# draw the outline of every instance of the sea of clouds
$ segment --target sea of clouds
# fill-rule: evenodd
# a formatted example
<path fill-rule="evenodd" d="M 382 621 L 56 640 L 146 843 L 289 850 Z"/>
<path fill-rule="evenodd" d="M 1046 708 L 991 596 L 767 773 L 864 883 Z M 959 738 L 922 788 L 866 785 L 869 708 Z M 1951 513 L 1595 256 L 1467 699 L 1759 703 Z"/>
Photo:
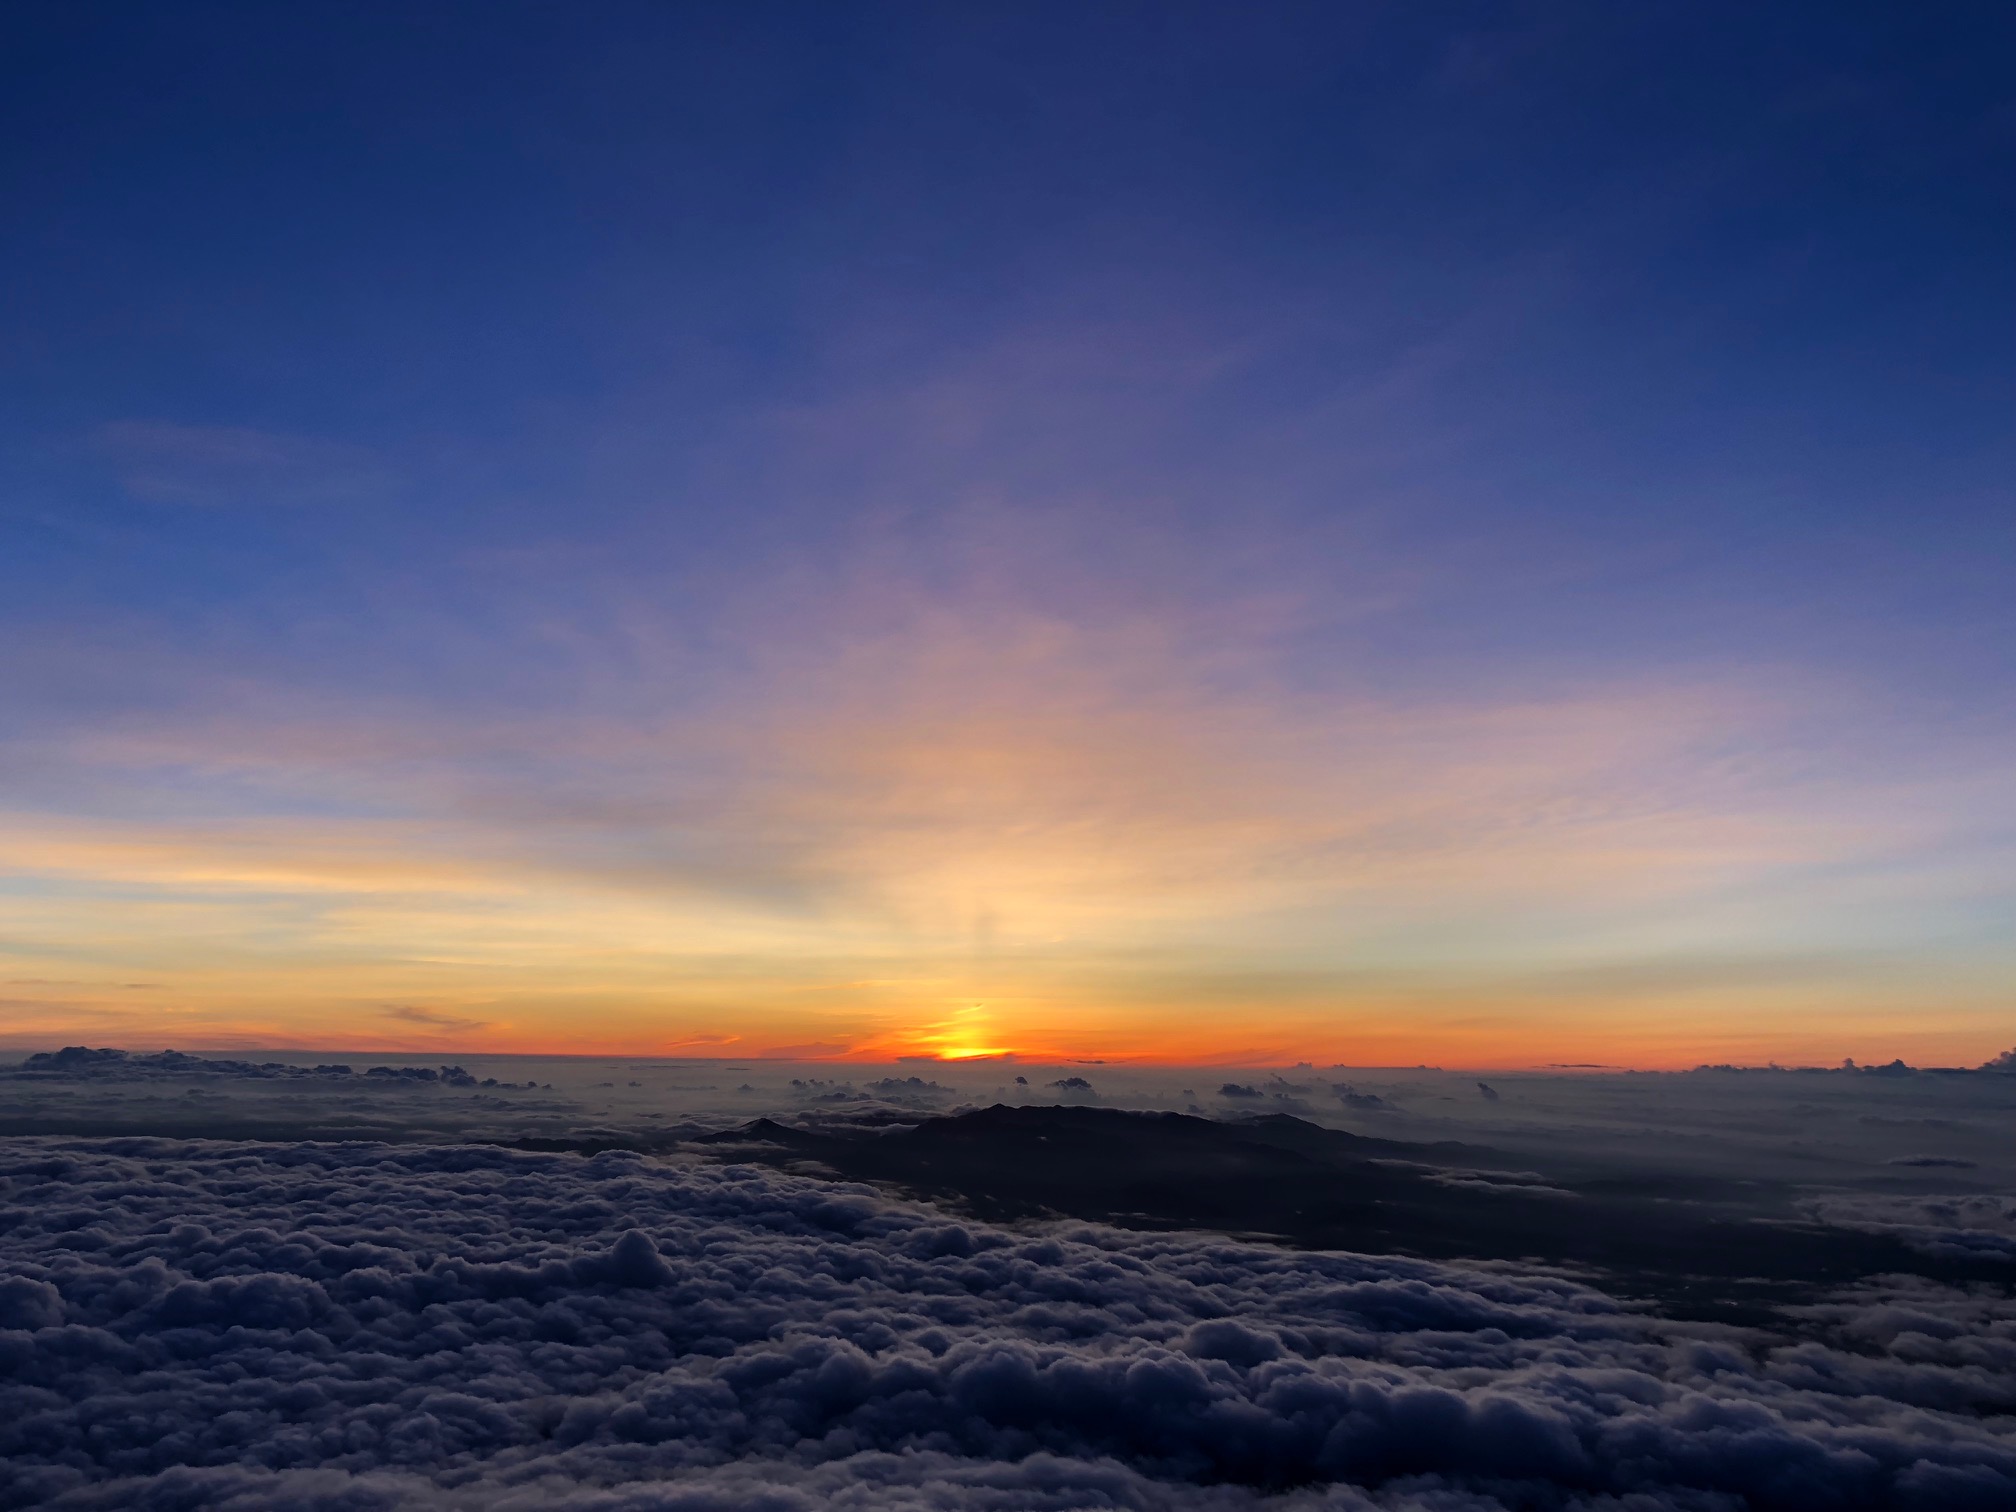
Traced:
<path fill-rule="evenodd" d="M 2009 1508 L 2016 1503 L 2016 1312 L 2003 1289 L 1967 1294 L 1900 1277 L 1831 1299 L 1776 1337 L 1659 1321 L 1534 1267 L 1440 1264 L 1070 1225 L 997 1229 L 831 1182 L 616 1152 L 587 1157 L 474 1146 L 42 1138 L 0 1142 L 0 1506 L 186 1512 L 403 1512 L 407 1509 L 804 1512 L 814 1509 L 1419 1509 L 1425 1512 Z"/>

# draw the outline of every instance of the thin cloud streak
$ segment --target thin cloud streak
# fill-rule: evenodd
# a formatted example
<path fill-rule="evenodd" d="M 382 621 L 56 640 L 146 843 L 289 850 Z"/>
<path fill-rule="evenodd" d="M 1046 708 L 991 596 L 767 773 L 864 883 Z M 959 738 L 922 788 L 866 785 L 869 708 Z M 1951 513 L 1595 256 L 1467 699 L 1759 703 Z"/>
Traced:
<path fill-rule="evenodd" d="M 356 503 L 392 491 L 398 480 L 365 448 L 319 438 L 244 427 L 127 420 L 100 426 L 95 439 L 118 472 L 122 486 L 135 498 L 151 502 L 217 507 L 316 507 Z"/>
<path fill-rule="evenodd" d="M 385 1007 L 383 1014 L 390 1019 L 434 1029 L 466 1035 L 479 1033 L 492 1027 L 488 1021 L 465 1017 L 418 1005 L 402 1004 Z"/>

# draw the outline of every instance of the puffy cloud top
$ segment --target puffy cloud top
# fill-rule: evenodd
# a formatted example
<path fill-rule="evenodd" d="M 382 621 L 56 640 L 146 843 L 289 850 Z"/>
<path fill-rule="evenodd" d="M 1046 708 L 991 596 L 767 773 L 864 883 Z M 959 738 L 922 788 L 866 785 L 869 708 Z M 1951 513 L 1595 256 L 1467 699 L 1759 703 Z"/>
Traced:
<path fill-rule="evenodd" d="M 752 1167 L 691 1168 L 614 1152 L 589 1159 L 471 1147 L 17 1140 L 0 1157 L 0 1506 L 349 1512 L 428 1508 L 808 1512 L 813 1508 L 1409 1508 L 1424 1512 L 2006 1508 L 2016 1502 L 2016 1325 L 2007 1302 L 1916 1284 L 1815 1309 L 1809 1339 L 1766 1346 L 1723 1330 L 1663 1326 L 1563 1277 L 1071 1226 L 1018 1233 Z"/>

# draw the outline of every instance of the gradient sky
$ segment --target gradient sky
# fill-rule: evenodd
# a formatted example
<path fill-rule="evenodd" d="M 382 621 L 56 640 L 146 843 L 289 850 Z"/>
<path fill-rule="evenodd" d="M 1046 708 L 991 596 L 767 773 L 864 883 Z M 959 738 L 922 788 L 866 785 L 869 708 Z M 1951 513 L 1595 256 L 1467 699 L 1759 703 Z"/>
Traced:
<path fill-rule="evenodd" d="M 1714 4 L 106 4 L 21 2 L 0 18 L 0 1042 L 886 1056 L 923 1053 L 1472 1065 L 1870 1059 L 1974 1063 L 2016 1041 L 2016 256 L 2016 15 L 2006 5 Z"/>

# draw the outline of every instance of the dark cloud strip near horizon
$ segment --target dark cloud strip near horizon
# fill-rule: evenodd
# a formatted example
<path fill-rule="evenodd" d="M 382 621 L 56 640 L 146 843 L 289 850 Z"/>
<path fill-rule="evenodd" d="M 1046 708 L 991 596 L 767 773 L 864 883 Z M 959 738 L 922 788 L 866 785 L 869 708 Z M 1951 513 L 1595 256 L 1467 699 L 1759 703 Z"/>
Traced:
<path fill-rule="evenodd" d="M 477 1148 L 16 1140 L 1 1154 L 0 1507 L 318 1512 L 443 1508 L 797 1512 L 814 1508 L 1383 1508 L 1437 1512 L 2005 1508 L 2016 1495 L 2016 1310 L 1999 1300 L 1903 1281 L 1813 1310 L 1816 1338 L 1759 1349 L 1732 1332 L 1664 1324 L 1567 1279 L 1507 1268 L 1282 1250 L 1206 1237 L 1128 1234 L 1085 1224 L 1024 1233 L 965 1222 L 849 1188 L 741 1167 L 685 1169 L 617 1152 L 586 1159 Z"/>

